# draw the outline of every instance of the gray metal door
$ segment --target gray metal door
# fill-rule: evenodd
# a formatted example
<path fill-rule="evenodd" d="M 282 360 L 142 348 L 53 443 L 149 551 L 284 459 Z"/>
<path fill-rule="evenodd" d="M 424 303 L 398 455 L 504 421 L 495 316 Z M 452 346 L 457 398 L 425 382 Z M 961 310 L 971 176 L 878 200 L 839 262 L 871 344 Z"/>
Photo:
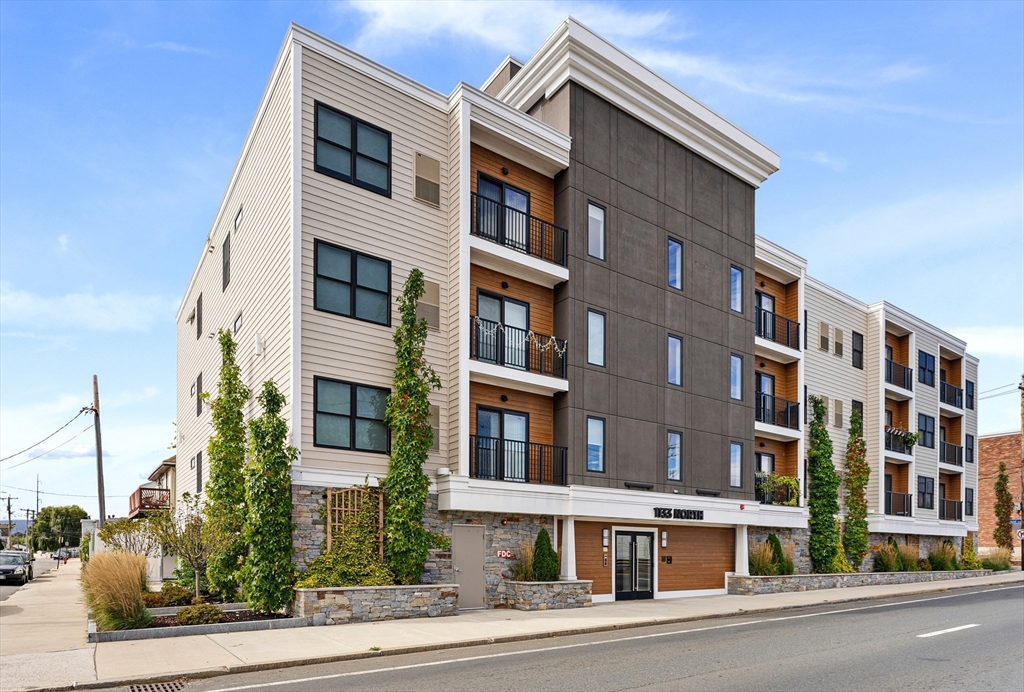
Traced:
<path fill-rule="evenodd" d="M 484 527 L 476 525 L 453 525 L 452 553 L 454 580 L 459 586 L 459 608 L 463 609 L 484 608 L 485 578 L 484 566 L 485 552 Z"/>

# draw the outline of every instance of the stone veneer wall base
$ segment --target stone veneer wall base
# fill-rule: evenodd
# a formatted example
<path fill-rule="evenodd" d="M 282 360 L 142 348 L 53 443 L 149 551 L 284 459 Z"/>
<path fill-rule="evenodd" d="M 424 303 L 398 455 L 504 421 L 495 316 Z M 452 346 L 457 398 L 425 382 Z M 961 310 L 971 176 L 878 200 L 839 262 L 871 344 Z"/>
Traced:
<path fill-rule="evenodd" d="M 525 611 L 532 611 L 588 607 L 592 606 L 592 580 L 583 580 L 544 582 L 529 582 L 506 580 L 506 603 L 509 608 Z"/>
<path fill-rule="evenodd" d="M 432 585 L 404 585 L 369 587 L 337 587 L 316 589 L 296 588 L 295 593 L 294 616 L 312 618 L 312 625 L 329 625 L 425 617 L 453 616 L 458 614 L 458 584 L 436 584 Z"/>
<path fill-rule="evenodd" d="M 734 595 L 756 595 L 876 585 L 883 585 L 928 582 L 986 576 L 993 574 L 992 570 L 960 570 L 952 571 L 864 573 L 842 574 L 812 574 L 777 576 L 728 576 L 727 581 L 728 593 Z"/>

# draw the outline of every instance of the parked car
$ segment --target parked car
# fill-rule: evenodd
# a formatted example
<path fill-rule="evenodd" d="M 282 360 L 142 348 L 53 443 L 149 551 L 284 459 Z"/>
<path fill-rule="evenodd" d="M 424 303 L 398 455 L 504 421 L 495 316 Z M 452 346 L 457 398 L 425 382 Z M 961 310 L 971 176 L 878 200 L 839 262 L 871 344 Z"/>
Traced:
<path fill-rule="evenodd" d="M 28 570 L 28 580 L 34 580 L 34 567 L 33 563 L 35 559 L 33 555 L 29 551 L 16 549 L 13 551 L 9 551 L 22 555 L 26 562 Z"/>
<path fill-rule="evenodd" d="M 12 552 L 0 552 L 0 581 L 5 582 L 15 582 L 21 585 L 26 584 L 29 578 L 25 560 L 20 554 Z"/>

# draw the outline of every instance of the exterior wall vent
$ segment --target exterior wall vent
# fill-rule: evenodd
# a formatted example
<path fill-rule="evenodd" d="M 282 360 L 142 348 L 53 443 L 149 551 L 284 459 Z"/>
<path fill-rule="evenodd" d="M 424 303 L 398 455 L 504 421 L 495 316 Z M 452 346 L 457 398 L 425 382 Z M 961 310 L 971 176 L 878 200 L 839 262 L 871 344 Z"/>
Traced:
<path fill-rule="evenodd" d="M 415 153 L 415 199 L 436 207 L 440 207 L 440 161 L 419 153 Z"/>
<path fill-rule="evenodd" d="M 819 348 L 824 351 L 829 351 L 829 325 L 824 322 L 819 322 Z"/>
<path fill-rule="evenodd" d="M 417 317 L 426 319 L 429 328 L 435 329 L 439 329 L 440 325 L 440 284 L 430 281 L 424 281 L 424 287 L 425 291 L 423 296 L 417 304 Z"/>
<path fill-rule="evenodd" d="M 834 328 L 834 354 L 839 357 L 843 356 L 843 334 L 842 330 L 838 328 Z"/>

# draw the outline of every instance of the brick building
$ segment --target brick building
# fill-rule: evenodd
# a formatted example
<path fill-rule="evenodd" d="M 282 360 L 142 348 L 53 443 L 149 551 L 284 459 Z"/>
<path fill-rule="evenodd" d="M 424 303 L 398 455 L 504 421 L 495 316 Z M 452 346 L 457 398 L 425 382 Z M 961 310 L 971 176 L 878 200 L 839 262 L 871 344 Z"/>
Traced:
<path fill-rule="evenodd" d="M 1020 509 L 1021 494 L 1022 460 L 1024 453 L 1020 431 L 979 436 L 979 548 L 988 549 L 996 547 L 993 535 L 995 527 L 994 505 L 995 499 L 994 487 L 1000 462 L 1005 462 L 1010 482 L 1010 491 L 1013 497 L 1016 511 Z M 1021 514 L 1017 511 L 1012 514 L 1013 529 L 1021 528 Z M 1020 560 L 1020 545 L 1015 546 L 1015 559 Z"/>

